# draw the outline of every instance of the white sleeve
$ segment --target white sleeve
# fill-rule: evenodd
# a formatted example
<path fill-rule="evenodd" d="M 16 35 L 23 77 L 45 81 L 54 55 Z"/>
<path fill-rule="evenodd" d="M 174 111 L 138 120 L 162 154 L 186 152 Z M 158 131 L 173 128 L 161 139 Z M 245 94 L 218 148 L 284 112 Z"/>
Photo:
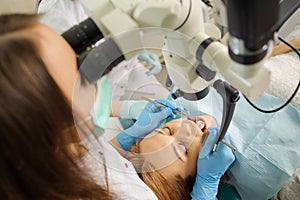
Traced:
<path fill-rule="evenodd" d="M 88 141 L 85 144 L 89 150 L 89 154 L 84 157 L 83 162 L 89 173 L 95 181 L 95 182 L 105 188 L 108 182 L 110 192 L 118 199 L 149 200 L 157 200 L 156 196 L 153 192 L 139 177 L 130 161 L 121 156 L 108 142 L 104 136 L 103 136 L 96 140 L 92 137 L 89 137 Z"/>
<path fill-rule="evenodd" d="M 38 8 L 38 13 L 41 14 L 40 18 L 40 22 L 45 24 L 49 26 L 59 33 L 60 34 L 64 32 L 70 28 L 71 27 L 81 22 L 87 18 L 88 17 L 85 13 L 83 8 L 81 5 L 79 0 L 42 0 Z"/>

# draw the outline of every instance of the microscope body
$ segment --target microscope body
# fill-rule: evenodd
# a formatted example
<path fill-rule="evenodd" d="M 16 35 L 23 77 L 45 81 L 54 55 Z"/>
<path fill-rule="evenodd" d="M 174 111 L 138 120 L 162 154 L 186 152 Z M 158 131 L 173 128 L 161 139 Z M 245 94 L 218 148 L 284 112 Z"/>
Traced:
<path fill-rule="evenodd" d="M 137 53 L 137 49 L 143 47 L 143 42 L 140 36 L 140 31 L 132 31 L 142 28 L 148 27 L 164 29 L 164 36 L 161 42 L 163 51 L 162 51 L 168 74 L 173 83 L 184 92 L 191 93 L 195 93 L 204 89 L 213 83 L 215 79 L 206 80 L 198 75 L 197 70 L 199 63 L 204 65 L 211 70 L 219 72 L 223 77 L 227 81 L 234 87 L 238 89 L 250 99 L 258 98 L 267 88 L 269 84 L 271 73 L 264 67 L 264 62 L 272 50 L 273 29 L 267 29 L 271 26 L 276 27 L 276 6 L 271 18 L 267 18 L 267 22 L 256 24 L 264 19 L 262 10 L 279 4 L 278 0 L 270 0 L 264 1 L 254 0 L 229 0 L 225 1 L 230 12 L 234 12 L 234 9 L 239 9 L 236 14 L 228 18 L 230 36 L 228 47 L 213 39 L 210 35 L 206 34 L 202 9 L 203 5 L 202 1 L 196 0 L 183 1 L 175 0 L 117 0 L 85 0 L 80 3 L 82 3 L 87 13 L 93 20 L 102 33 L 104 37 L 112 36 L 120 34 L 124 34 L 127 38 L 124 37 L 116 42 L 122 51 L 134 50 L 124 58 L 130 58 Z M 263 55 L 257 56 L 249 62 L 249 59 L 240 59 L 244 57 L 248 58 L 252 51 L 263 51 Z M 269 26 L 266 28 L 262 27 L 265 23 Z M 243 12 L 249 13 L 246 17 Z M 243 24 L 244 20 L 249 26 Z M 248 44 L 243 48 L 242 44 Z M 244 16 L 239 18 L 239 14 Z M 254 21 L 252 16 L 256 16 Z"/>

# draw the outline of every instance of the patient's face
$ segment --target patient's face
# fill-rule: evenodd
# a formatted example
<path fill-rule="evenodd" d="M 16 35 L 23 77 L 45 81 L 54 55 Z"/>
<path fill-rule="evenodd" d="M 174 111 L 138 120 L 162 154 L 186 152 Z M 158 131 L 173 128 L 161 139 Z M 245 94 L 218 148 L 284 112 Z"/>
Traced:
<path fill-rule="evenodd" d="M 196 171 L 197 157 L 202 147 L 206 134 L 201 130 L 201 126 L 190 120 L 184 119 L 177 119 L 167 123 L 160 128 L 149 135 L 140 142 L 140 151 L 145 157 L 146 161 L 150 163 L 157 170 L 167 177 L 170 176 L 179 175 L 184 178 L 188 176 L 196 176 Z M 209 126 L 209 116 L 202 118 Z"/>

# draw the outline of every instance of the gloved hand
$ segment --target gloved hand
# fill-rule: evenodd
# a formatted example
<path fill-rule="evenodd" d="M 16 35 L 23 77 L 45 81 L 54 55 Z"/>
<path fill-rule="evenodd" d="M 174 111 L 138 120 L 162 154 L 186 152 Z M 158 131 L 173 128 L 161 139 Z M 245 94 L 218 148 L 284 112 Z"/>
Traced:
<path fill-rule="evenodd" d="M 148 64 L 152 66 L 152 68 L 148 71 L 145 73 L 149 76 L 150 75 L 157 74 L 161 71 L 162 67 L 158 56 L 155 54 L 150 52 L 145 49 L 144 50 L 140 52 L 137 58 L 138 60 L 147 62 Z"/>
<path fill-rule="evenodd" d="M 219 182 L 221 177 L 229 167 L 234 161 L 235 157 L 231 149 L 222 143 L 220 141 L 215 152 L 210 151 L 206 156 L 201 155 L 202 150 L 198 156 L 197 167 L 197 172 L 196 181 L 194 185 L 191 193 L 191 197 L 198 200 L 215 200 L 217 194 Z M 209 134 L 203 148 L 205 149 L 208 145 L 212 150 L 212 147 L 215 143 L 218 132 L 218 128 L 209 128 Z M 229 142 L 227 135 L 223 138 Z"/>
<path fill-rule="evenodd" d="M 116 138 L 123 150 L 128 151 L 132 145 L 136 142 L 136 140 L 140 139 L 144 137 L 148 134 L 155 130 L 155 129 L 160 127 L 165 121 L 167 117 L 176 118 L 176 114 L 172 111 L 175 110 L 182 111 L 183 109 L 175 104 L 175 103 L 166 99 L 158 99 L 154 101 L 156 101 L 167 106 L 166 108 L 150 102 L 146 104 L 146 105 L 143 111 L 142 111 L 134 125 L 131 127 L 118 134 Z"/>

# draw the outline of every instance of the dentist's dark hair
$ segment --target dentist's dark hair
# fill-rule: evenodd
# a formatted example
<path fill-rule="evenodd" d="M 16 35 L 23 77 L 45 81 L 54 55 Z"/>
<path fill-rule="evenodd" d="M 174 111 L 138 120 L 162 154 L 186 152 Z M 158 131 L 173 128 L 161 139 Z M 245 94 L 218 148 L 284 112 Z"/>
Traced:
<path fill-rule="evenodd" d="M 29 15 L 6 15 L 0 17 L 0 178 L 0 193 L 1 199 L 95 199 L 111 199 L 111 195 L 104 189 L 93 181 L 82 169 L 78 167 L 75 161 L 66 147 L 68 143 L 78 142 L 76 128 L 69 128 L 74 126 L 74 121 L 70 104 L 48 72 L 44 62 L 39 55 L 40 54 L 34 39 L 35 36 L 28 30 L 37 23 L 37 17 Z"/>

